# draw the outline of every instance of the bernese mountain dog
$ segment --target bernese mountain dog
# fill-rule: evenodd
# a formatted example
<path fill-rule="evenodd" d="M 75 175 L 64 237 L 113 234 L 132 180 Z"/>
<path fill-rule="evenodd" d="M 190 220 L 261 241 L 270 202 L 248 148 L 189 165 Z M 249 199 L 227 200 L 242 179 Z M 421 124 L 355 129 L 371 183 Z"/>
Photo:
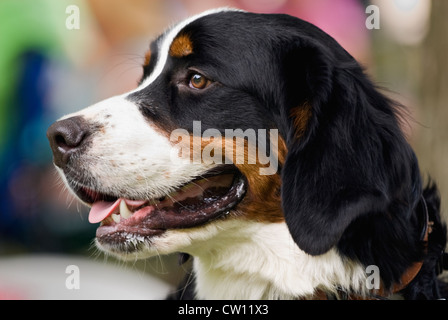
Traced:
<path fill-rule="evenodd" d="M 47 133 L 54 156 L 54 163 L 68 188 L 90 208 L 89 221 L 100 224 L 95 235 L 98 248 L 123 259 L 144 259 L 159 254 L 180 253 L 182 262 L 192 256 L 192 272 L 170 298 L 195 299 L 386 299 L 395 293 L 406 299 L 440 299 L 447 287 L 436 277 L 445 262 L 446 229 L 440 215 L 440 199 L 434 182 L 424 188 L 417 160 L 401 128 L 404 109 L 382 94 L 368 78 L 357 61 L 332 38 L 317 27 L 298 18 L 280 14 L 256 14 L 222 7 L 199 14 L 174 25 L 151 43 L 143 65 L 143 76 L 135 90 L 100 102 L 76 113 L 65 116 L 50 127 Z"/>

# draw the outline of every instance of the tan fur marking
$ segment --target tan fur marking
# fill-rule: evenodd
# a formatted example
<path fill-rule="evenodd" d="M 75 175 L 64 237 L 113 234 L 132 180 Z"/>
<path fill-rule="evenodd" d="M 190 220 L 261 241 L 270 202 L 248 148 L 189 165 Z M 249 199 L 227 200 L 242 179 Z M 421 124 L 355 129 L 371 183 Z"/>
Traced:
<path fill-rule="evenodd" d="M 180 58 L 186 56 L 187 56 L 193 53 L 193 44 L 191 39 L 189 35 L 187 34 L 179 34 L 173 41 L 170 47 L 169 54 L 173 57 Z"/>
<path fill-rule="evenodd" d="M 237 206 L 237 210 L 242 213 L 245 218 L 261 222 L 270 222 L 274 223 L 284 221 L 284 217 L 281 205 L 281 178 L 278 172 L 272 175 L 259 175 L 259 168 L 265 166 L 257 162 L 256 164 L 236 164 L 236 166 L 248 180 L 249 188 L 246 196 L 241 203 Z M 287 153 L 286 144 L 280 136 L 277 155 L 279 165 L 282 166 L 284 162 Z"/>
<path fill-rule="evenodd" d="M 243 218 L 260 222 L 283 222 L 284 218 L 281 206 L 281 197 L 280 193 L 281 187 L 281 178 L 278 172 L 271 175 L 260 175 L 260 168 L 269 166 L 268 164 L 264 165 L 259 162 L 258 158 L 249 160 L 250 155 L 247 140 L 241 139 L 236 139 L 214 138 L 206 139 L 196 138 L 201 140 L 201 155 L 196 156 L 197 160 L 201 157 L 202 153 L 207 146 L 209 151 L 214 146 L 218 149 L 222 150 L 222 163 L 224 163 L 226 154 L 225 150 L 233 149 L 233 158 L 232 160 L 235 165 L 246 178 L 248 182 L 248 188 L 246 196 L 243 200 L 236 208 L 236 212 Z M 273 148 L 277 153 L 279 167 L 283 165 L 287 152 L 286 144 L 280 136 L 277 148 Z M 192 146 L 194 137 L 190 135 L 191 136 L 182 138 L 182 142 L 186 143 L 190 143 L 190 159 L 193 160 L 194 151 Z M 244 149 L 244 163 L 238 165 L 236 156 L 240 148 Z M 210 155 L 214 156 L 213 149 Z"/>
<path fill-rule="evenodd" d="M 148 66 L 150 64 L 151 58 L 151 54 L 152 54 L 150 50 L 148 50 L 145 54 L 144 66 Z"/>
<path fill-rule="evenodd" d="M 298 140 L 302 137 L 306 130 L 308 125 L 308 122 L 311 116 L 311 107 L 307 102 L 303 105 L 292 109 L 291 116 L 292 116 L 295 129 L 295 136 Z"/>

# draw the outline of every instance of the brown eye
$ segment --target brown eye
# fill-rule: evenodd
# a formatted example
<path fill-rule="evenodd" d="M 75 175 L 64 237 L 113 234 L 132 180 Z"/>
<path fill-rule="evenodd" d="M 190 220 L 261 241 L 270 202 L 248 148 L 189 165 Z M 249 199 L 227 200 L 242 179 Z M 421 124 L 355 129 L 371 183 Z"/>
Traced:
<path fill-rule="evenodd" d="M 209 84 L 211 82 L 207 78 L 200 74 L 196 73 L 191 76 L 189 84 L 190 87 L 196 89 L 202 89 L 206 88 Z"/>

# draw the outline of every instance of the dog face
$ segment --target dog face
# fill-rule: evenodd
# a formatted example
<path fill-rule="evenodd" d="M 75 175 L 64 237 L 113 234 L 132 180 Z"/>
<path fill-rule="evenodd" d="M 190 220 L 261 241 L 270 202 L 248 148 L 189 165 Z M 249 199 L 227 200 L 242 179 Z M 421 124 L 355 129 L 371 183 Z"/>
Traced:
<path fill-rule="evenodd" d="M 248 223 L 284 223 L 296 245 L 309 255 L 322 255 L 337 245 L 341 253 L 351 256 L 354 252 L 349 244 L 356 238 L 359 245 L 372 246 L 372 242 L 360 241 L 368 236 L 351 227 L 380 212 L 386 212 L 393 206 L 394 212 L 411 210 L 419 200 L 420 180 L 415 158 L 401 132 L 395 111 L 390 102 L 375 90 L 353 58 L 330 37 L 319 29 L 299 19 L 283 15 L 261 15 L 225 9 L 203 13 L 177 24 L 154 41 L 146 55 L 143 76 L 137 90 L 108 99 L 58 121 L 48 131 L 56 165 L 66 183 L 79 199 L 91 207 L 89 221 L 102 223 L 97 232 L 97 243 L 103 249 L 125 258 L 145 257 L 159 253 L 184 251 L 227 234 L 243 233 Z M 263 153 L 276 160 L 276 171 L 260 175 L 260 171 L 271 164 L 261 160 Z M 245 133 L 242 141 L 226 135 L 227 129 L 240 129 Z M 238 158 L 237 149 L 242 150 L 242 162 Z M 173 131 L 180 132 L 173 140 Z M 256 139 L 248 138 L 253 131 Z"/>
<path fill-rule="evenodd" d="M 242 215 L 250 219 L 250 215 L 257 216 L 259 207 L 263 207 L 269 220 L 281 220 L 280 200 L 276 198 L 267 208 L 259 201 L 279 196 L 279 178 L 277 173 L 264 177 L 259 185 L 257 176 L 251 177 L 261 164 L 257 164 L 256 153 L 252 164 L 248 165 L 247 143 L 240 144 L 247 161 L 235 166 L 232 155 L 230 161 L 225 150 L 236 151 L 236 140 L 223 137 L 227 128 L 252 129 L 276 128 L 274 123 L 255 94 L 247 91 L 248 84 L 238 77 L 238 69 L 226 70 L 225 65 L 230 63 L 232 57 L 226 57 L 226 42 L 211 52 L 208 44 L 202 43 L 201 38 L 210 36 L 219 31 L 203 32 L 208 28 L 193 23 L 201 23 L 200 16 L 175 26 L 153 42 L 146 56 L 143 76 L 137 89 L 129 93 L 108 99 L 74 114 L 68 115 L 49 128 L 48 134 L 54 153 L 54 161 L 65 182 L 78 198 L 90 207 L 89 221 L 93 223 L 102 222 L 97 232 L 97 244 L 102 248 L 125 258 L 144 257 L 159 252 L 169 252 L 182 249 L 186 242 L 194 242 L 194 234 L 207 239 L 213 235 L 204 236 L 203 226 L 215 220 L 233 219 Z M 213 153 L 222 148 L 221 161 L 193 161 L 194 147 L 188 145 L 198 142 L 200 157 L 204 148 L 214 146 Z M 203 139 L 193 142 L 193 123 L 200 123 L 199 134 L 203 134 L 208 128 L 224 134 L 220 137 L 214 136 L 205 143 Z M 179 144 L 191 149 L 191 155 L 180 155 Z M 173 140 L 171 133 L 180 127 L 184 133 Z M 219 59 L 223 59 L 219 65 L 214 66 Z"/>

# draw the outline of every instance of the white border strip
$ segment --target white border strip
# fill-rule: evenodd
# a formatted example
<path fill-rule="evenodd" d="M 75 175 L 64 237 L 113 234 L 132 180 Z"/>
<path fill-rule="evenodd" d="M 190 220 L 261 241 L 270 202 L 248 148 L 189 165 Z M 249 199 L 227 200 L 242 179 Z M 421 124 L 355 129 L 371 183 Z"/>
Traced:
<path fill-rule="evenodd" d="M 189 24 L 198 19 L 205 16 L 221 12 L 231 11 L 240 12 L 244 12 L 243 10 L 226 7 L 222 7 L 208 10 L 201 13 L 193 16 L 182 21 L 172 27 L 164 37 L 162 43 L 158 49 L 159 53 L 158 58 L 155 69 L 153 71 L 150 76 L 145 79 L 140 86 L 133 90 L 123 95 L 126 96 L 133 93 L 141 90 L 149 85 L 154 82 L 157 78 L 162 72 L 166 63 L 168 57 L 169 49 L 173 41 L 180 31 L 184 28 Z"/>

